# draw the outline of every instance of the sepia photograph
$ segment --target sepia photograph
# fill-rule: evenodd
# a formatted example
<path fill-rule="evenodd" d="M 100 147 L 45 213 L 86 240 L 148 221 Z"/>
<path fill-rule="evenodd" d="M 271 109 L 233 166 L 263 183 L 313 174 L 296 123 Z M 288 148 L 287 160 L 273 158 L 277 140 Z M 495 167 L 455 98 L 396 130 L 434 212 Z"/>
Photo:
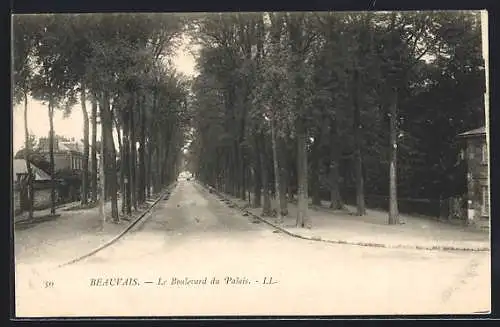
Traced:
<path fill-rule="evenodd" d="M 487 11 L 393 11 L 165 13 L 57 13 L 12 15 L 11 55 L 12 85 L 12 170 L 11 199 L 15 318 L 94 317 L 336 316 L 486 314 L 491 312 L 488 18 Z"/>

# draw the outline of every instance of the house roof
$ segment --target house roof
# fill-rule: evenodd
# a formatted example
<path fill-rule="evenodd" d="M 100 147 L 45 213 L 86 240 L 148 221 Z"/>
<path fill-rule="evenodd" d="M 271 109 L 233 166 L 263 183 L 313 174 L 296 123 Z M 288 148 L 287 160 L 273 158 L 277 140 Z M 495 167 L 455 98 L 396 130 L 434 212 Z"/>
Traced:
<path fill-rule="evenodd" d="M 59 142 L 58 146 L 60 151 L 68 151 L 77 152 L 81 152 L 79 147 L 78 144 L 74 143 L 67 142 Z"/>
<path fill-rule="evenodd" d="M 69 153 L 83 155 L 83 152 L 79 146 L 79 145 L 68 143 L 62 143 L 64 144 L 59 144 L 56 146 L 54 146 L 54 153 Z M 45 154 L 49 153 L 49 148 L 47 147 L 40 147 L 39 146 L 38 151 Z"/>
<path fill-rule="evenodd" d="M 486 135 L 486 130 L 484 126 L 469 131 L 467 131 L 458 135 L 458 137 L 464 137 L 475 136 L 479 136 Z"/>
<path fill-rule="evenodd" d="M 15 182 L 17 179 L 17 174 L 27 173 L 26 161 L 23 159 L 14 159 L 13 162 L 13 178 Z M 38 180 L 51 180 L 50 175 L 49 175 L 39 168 L 32 163 L 31 164 L 32 171 L 35 175 L 35 179 Z"/>

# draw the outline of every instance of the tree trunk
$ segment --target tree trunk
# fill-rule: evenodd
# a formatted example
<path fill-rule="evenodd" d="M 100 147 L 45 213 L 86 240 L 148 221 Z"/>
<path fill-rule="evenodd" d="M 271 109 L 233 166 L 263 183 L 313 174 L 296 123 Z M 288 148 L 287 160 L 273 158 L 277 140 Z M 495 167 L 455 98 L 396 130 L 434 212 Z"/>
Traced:
<path fill-rule="evenodd" d="M 159 127 L 157 130 L 157 143 L 156 164 L 156 176 L 155 181 L 156 179 L 155 188 L 155 192 L 158 193 L 163 186 L 162 174 L 161 169 L 162 171 L 162 156 L 163 150 L 162 135 L 161 130 Z"/>
<path fill-rule="evenodd" d="M 290 167 L 289 178 L 289 190 L 290 198 L 293 202 L 297 204 L 298 188 L 297 164 L 297 155 L 295 152 L 294 155 L 291 160 L 294 162 L 290 164 L 291 168 Z M 297 141 L 295 141 L 294 147 L 297 148 Z"/>
<path fill-rule="evenodd" d="M 254 178 L 253 176 L 254 170 L 250 163 L 246 167 L 245 175 L 246 181 L 245 186 L 246 184 L 246 199 L 248 200 L 248 204 L 251 208 L 252 204 L 252 195 L 251 190 L 253 190 L 253 184 Z"/>
<path fill-rule="evenodd" d="M 161 191 L 162 186 L 161 181 L 161 175 L 160 171 L 161 167 L 161 159 L 162 148 L 160 144 L 157 144 L 156 147 L 154 159 L 153 163 L 154 167 L 154 179 L 153 181 L 154 193 L 157 194 Z M 157 143 L 161 143 L 161 142 L 158 138 L 156 141 Z"/>
<path fill-rule="evenodd" d="M 390 157 L 389 180 L 390 195 L 389 200 L 389 212 L 388 223 L 392 225 L 393 224 L 399 224 L 399 219 L 397 197 L 397 144 L 398 130 L 397 125 L 398 121 L 397 116 L 397 105 L 398 98 L 397 89 L 393 89 L 392 92 L 390 107 Z"/>
<path fill-rule="evenodd" d="M 161 139 L 156 137 L 160 136 L 156 133 L 159 128 L 159 123 L 151 118 L 150 123 L 150 128 L 148 132 L 149 138 L 149 152 L 148 163 L 149 179 L 148 177 L 149 185 L 149 193 L 152 189 L 153 194 L 159 194 L 159 184 L 158 182 L 159 178 L 157 166 L 157 160 L 155 160 L 159 154 L 159 144 Z M 155 91 L 153 94 L 153 104 L 152 108 L 153 116 L 154 117 L 158 115 L 158 92 Z M 149 197 L 152 194 L 148 194 Z"/>
<path fill-rule="evenodd" d="M 231 162 L 229 166 L 230 169 L 231 195 L 237 197 L 239 196 L 239 182 L 238 169 L 239 165 L 238 160 L 238 149 L 236 144 L 235 144 L 232 151 L 231 152 Z"/>
<path fill-rule="evenodd" d="M 331 144 L 330 153 L 329 167 L 330 193 L 330 208 L 335 209 L 342 209 L 343 207 L 342 199 L 341 199 L 339 187 L 339 169 L 340 149 L 340 145 L 338 133 L 337 124 L 335 118 L 330 118 L 330 140 Z"/>
<path fill-rule="evenodd" d="M 104 140 L 103 138 L 104 134 L 104 130 L 102 121 L 102 117 L 101 120 L 101 131 L 100 154 L 99 166 L 100 170 L 100 190 L 99 207 L 99 211 L 103 227 L 107 220 L 105 212 L 105 195 L 104 197 L 105 189 L 105 172 L 104 161 L 103 159 L 105 155 L 104 146 Z"/>
<path fill-rule="evenodd" d="M 117 137 L 120 157 L 120 178 L 119 182 L 120 190 L 120 195 L 122 200 L 121 205 L 121 211 L 124 215 L 126 211 L 126 199 L 125 201 L 126 193 L 124 180 L 125 178 L 125 170 L 124 166 L 125 155 L 124 151 L 123 140 L 125 137 L 123 132 L 121 132 L 121 127 L 119 123 L 118 119 L 115 119 L 115 124 L 117 133 Z"/>
<path fill-rule="evenodd" d="M 55 215 L 56 211 L 56 186 L 55 182 L 54 151 L 54 133 L 53 118 L 54 110 L 51 101 L 50 101 L 48 106 L 49 118 L 50 131 L 49 142 L 49 149 L 50 165 L 51 187 L 51 215 Z"/>
<path fill-rule="evenodd" d="M 88 202 L 88 198 L 89 166 L 89 120 L 86 104 L 86 91 L 85 86 L 82 82 L 81 97 L 81 105 L 83 117 L 83 124 L 84 124 L 83 128 L 84 138 L 83 137 L 84 145 L 84 152 L 82 176 L 81 202 L 82 205 L 86 205 Z"/>
<path fill-rule="evenodd" d="M 151 166 L 152 158 L 152 146 L 151 137 L 149 136 L 147 141 L 146 170 L 146 196 L 148 199 L 151 198 L 152 176 L 152 164 Z"/>
<path fill-rule="evenodd" d="M 129 181 L 131 189 L 131 201 L 135 211 L 137 208 L 137 179 L 136 181 L 137 153 L 136 139 L 135 128 L 135 119 L 134 110 L 138 107 L 134 107 L 129 111 L 130 119 L 130 123 L 129 127 L 130 133 L 130 166 L 129 164 L 130 172 L 130 179 Z M 134 106 L 137 106 L 137 101 L 134 101 Z"/>
<path fill-rule="evenodd" d="M 288 183 L 288 172 L 285 167 L 287 162 L 286 149 L 286 142 L 284 138 L 278 138 L 278 156 L 280 159 L 280 200 L 280 212 L 283 217 L 288 217 L 288 211 L 287 207 L 288 203 L 287 197 Z"/>
<path fill-rule="evenodd" d="M 126 215 L 130 215 L 130 209 L 128 181 L 129 180 L 128 175 L 129 171 L 128 166 L 128 156 L 127 152 L 128 150 L 125 133 L 122 133 L 122 144 L 121 161 L 120 170 L 122 189 L 122 213 Z"/>
<path fill-rule="evenodd" d="M 162 142 L 164 144 L 161 159 L 161 173 L 162 187 L 166 185 L 167 183 L 167 159 L 169 155 L 169 140 L 171 140 L 167 137 L 169 136 L 163 135 Z"/>
<path fill-rule="evenodd" d="M 132 110 L 130 108 L 126 108 L 127 111 L 124 113 L 123 128 L 124 128 L 122 136 L 123 139 L 122 144 L 123 155 L 122 158 L 123 178 L 124 190 L 124 195 L 122 200 L 125 204 L 125 212 L 127 215 L 131 215 L 131 205 L 130 170 L 130 146 L 129 142 L 130 136 L 130 131 L 128 119 L 128 110 Z"/>
<path fill-rule="evenodd" d="M 239 195 L 239 162 L 238 157 L 239 159 L 238 148 L 236 141 L 233 147 L 233 151 L 231 151 L 231 166 L 230 164 L 231 170 L 231 181 L 232 189 L 231 187 L 232 192 L 231 194 L 236 197 L 240 196 Z"/>
<path fill-rule="evenodd" d="M 329 207 L 335 210 L 339 210 L 343 208 L 343 204 L 340 193 L 339 188 L 339 177 L 338 164 L 336 160 L 331 160 L 329 164 L 329 169 L 330 191 L 330 203 Z"/>
<path fill-rule="evenodd" d="M 171 139 L 169 143 L 170 146 L 168 155 L 166 169 L 167 167 L 167 185 L 173 182 L 175 178 L 176 167 L 177 155 L 176 150 L 178 139 L 179 128 L 176 126 L 173 131 Z"/>
<path fill-rule="evenodd" d="M 239 167 L 240 187 L 240 192 L 239 196 L 242 200 L 246 200 L 246 187 L 247 189 L 246 182 L 246 165 L 244 159 L 243 149 L 240 149 L 239 156 Z"/>
<path fill-rule="evenodd" d="M 111 199 L 112 219 L 114 223 L 119 222 L 118 199 L 117 194 L 118 182 L 116 160 L 116 152 L 114 142 L 112 135 L 112 125 L 108 128 L 109 138 L 109 143 L 111 151 L 108 152 L 110 161 L 110 185 Z"/>
<path fill-rule="evenodd" d="M 25 145 L 24 158 L 26 163 L 27 171 L 28 175 L 26 179 L 26 185 L 24 185 L 22 189 L 25 189 L 27 194 L 27 200 L 28 218 L 30 221 L 33 220 L 33 206 L 34 200 L 33 185 L 34 175 L 32 171 L 31 164 L 29 158 L 29 156 L 32 150 L 30 147 L 29 137 L 28 120 L 28 97 L 27 93 L 24 93 L 24 123 L 25 141 Z"/>
<path fill-rule="evenodd" d="M 145 114 L 144 101 L 141 101 L 140 111 L 139 113 L 140 117 L 139 122 L 140 122 L 139 135 L 139 171 L 138 190 L 139 188 L 138 200 L 140 205 L 144 204 L 146 196 L 146 185 L 145 180 L 146 176 L 145 165 L 145 142 L 146 144 L 145 137 Z"/>
<path fill-rule="evenodd" d="M 103 107 L 101 111 L 101 123 L 103 131 L 103 140 L 105 144 L 105 155 L 106 153 L 104 164 L 106 168 L 106 184 L 108 184 L 109 193 L 111 200 L 111 213 L 112 221 L 116 223 L 119 219 L 117 200 L 117 190 L 118 182 L 117 184 L 116 154 L 113 137 L 112 128 L 112 116 L 110 110 L 108 94 L 104 94 L 103 99 Z"/>
<path fill-rule="evenodd" d="M 92 177 L 92 182 L 91 186 L 92 190 L 92 202 L 95 203 L 97 202 L 97 178 L 98 174 L 97 157 L 97 105 L 97 99 L 92 95 L 92 144 L 91 155 Z"/>
<path fill-rule="evenodd" d="M 262 179 L 263 195 L 263 207 L 262 216 L 271 216 L 272 211 L 270 197 L 269 180 L 268 161 L 265 141 L 265 137 L 263 133 L 261 133 L 260 147 L 260 162 Z"/>
<path fill-rule="evenodd" d="M 297 139 L 297 168 L 298 190 L 298 210 L 296 223 L 297 227 L 305 227 L 310 228 L 311 224 L 309 220 L 307 212 L 308 208 L 308 180 L 307 182 L 308 174 L 307 154 L 306 141 L 306 133 L 304 125 L 303 118 L 299 117 L 297 120 L 297 131 L 296 135 Z"/>
<path fill-rule="evenodd" d="M 107 154 L 107 135 L 105 123 L 103 121 L 103 110 L 104 104 L 102 99 L 102 97 L 99 105 L 99 109 L 101 128 L 101 142 L 103 149 L 103 154 Z M 104 171 L 104 175 L 102 175 L 102 176 L 104 183 L 104 189 L 102 194 L 105 202 L 109 200 L 109 185 L 107 163 L 107 155 L 102 156 L 102 154 L 100 158 L 103 163 Z"/>
<path fill-rule="evenodd" d="M 254 189 L 253 193 L 254 197 L 253 204 L 253 208 L 257 208 L 261 206 L 261 202 L 262 196 L 261 192 L 262 188 L 262 167 L 261 160 L 260 155 L 261 157 L 258 138 L 254 133 L 255 147 L 254 170 L 254 175 L 253 173 L 254 180 L 253 185 Z"/>
<path fill-rule="evenodd" d="M 366 211 L 365 207 L 364 194 L 364 181 L 362 171 L 362 153 L 361 155 L 362 130 L 360 110 L 359 101 L 360 96 L 359 83 L 359 74 L 357 70 L 355 70 L 354 79 L 354 84 L 355 90 L 353 96 L 354 118 L 353 123 L 355 143 L 355 148 L 354 155 L 355 163 L 354 163 L 356 182 L 356 193 L 357 215 L 360 216 L 365 215 Z"/>
<path fill-rule="evenodd" d="M 314 142 L 312 146 L 311 163 L 311 178 L 312 204 L 316 206 L 321 206 L 320 190 L 319 169 L 320 162 L 319 153 L 320 136 L 319 132 L 315 137 Z"/>
<path fill-rule="evenodd" d="M 138 199 L 139 205 L 143 205 L 145 201 L 146 197 L 146 192 L 145 173 L 146 175 L 145 168 L 145 146 L 143 142 L 142 144 L 142 140 L 141 140 L 138 151 L 139 155 L 139 159 L 138 192 L 139 190 Z"/>
<path fill-rule="evenodd" d="M 164 179 L 164 183 L 167 184 L 169 183 L 170 174 L 169 170 L 170 160 L 172 149 L 172 143 L 174 131 L 173 129 L 170 133 L 170 136 L 166 136 L 165 144 L 167 144 L 167 151 L 165 151 L 165 155 L 163 161 L 163 167 Z"/>
<path fill-rule="evenodd" d="M 280 180 L 280 169 L 277 145 L 276 134 L 276 120 L 272 118 L 271 125 L 271 131 L 272 145 L 274 170 L 275 194 L 276 198 L 278 201 L 277 218 L 277 222 L 282 225 L 283 221 L 283 217 L 281 213 L 281 206 L 282 208 L 281 202 L 282 200 L 280 186 L 281 185 Z"/>
<path fill-rule="evenodd" d="M 230 162 L 229 155 L 227 149 L 224 149 L 225 160 L 223 166 L 223 191 L 224 193 L 228 193 L 229 191 L 229 181 L 230 177 L 229 172 Z"/>
<path fill-rule="evenodd" d="M 238 159 L 239 163 L 239 196 L 242 200 L 246 200 L 246 188 L 247 190 L 246 181 L 246 169 L 244 147 L 241 146 L 245 138 L 245 130 L 247 105 L 246 102 L 243 106 L 243 111 L 241 114 L 240 122 L 239 139 L 239 155 Z"/>

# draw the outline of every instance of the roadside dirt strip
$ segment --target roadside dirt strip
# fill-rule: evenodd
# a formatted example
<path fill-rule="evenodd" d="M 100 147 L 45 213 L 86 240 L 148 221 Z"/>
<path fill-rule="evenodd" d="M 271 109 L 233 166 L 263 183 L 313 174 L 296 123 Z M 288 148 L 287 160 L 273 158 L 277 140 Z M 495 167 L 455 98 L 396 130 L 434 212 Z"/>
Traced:
<path fill-rule="evenodd" d="M 168 200 L 169 197 L 172 190 L 176 187 L 177 183 L 174 183 L 165 189 L 154 201 L 151 206 L 139 215 L 132 223 L 128 224 L 122 232 L 104 244 L 89 252 L 57 266 L 59 268 L 73 264 L 78 262 L 89 257 L 106 248 L 113 244 L 120 239 L 125 235 L 135 226 L 144 219 L 148 213 L 150 213 L 157 204 L 162 200 Z"/>
<path fill-rule="evenodd" d="M 335 240 L 323 239 L 319 237 L 310 237 L 293 233 L 278 225 L 269 221 L 269 220 L 262 217 L 251 212 L 244 207 L 240 206 L 237 204 L 224 194 L 218 191 L 214 188 L 206 185 L 199 181 L 195 182 L 207 191 L 216 195 L 221 199 L 221 201 L 244 212 L 246 216 L 247 214 L 258 220 L 274 228 L 277 232 L 281 232 L 292 237 L 310 241 L 315 241 L 334 244 L 343 244 L 369 247 L 392 248 L 420 250 L 445 251 L 456 251 L 479 252 L 489 252 L 491 248 L 487 247 L 473 248 L 453 246 L 443 246 L 437 245 L 433 246 L 407 245 L 403 244 L 397 245 L 392 245 L 380 243 L 368 242 L 356 242 L 341 240 Z"/>

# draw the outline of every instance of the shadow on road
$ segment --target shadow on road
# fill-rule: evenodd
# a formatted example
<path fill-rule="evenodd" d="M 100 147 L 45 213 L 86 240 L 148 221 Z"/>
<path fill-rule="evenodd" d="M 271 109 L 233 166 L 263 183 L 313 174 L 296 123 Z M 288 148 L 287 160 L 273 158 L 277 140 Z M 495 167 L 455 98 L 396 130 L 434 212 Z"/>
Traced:
<path fill-rule="evenodd" d="M 22 220 L 15 223 L 15 230 L 24 230 L 29 229 L 41 223 L 52 221 L 57 219 L 62 215 L 58 214 L 53 215 L 49 214 L 47 215 L 40 216 L 38 217 L 34 217 L 33 220 Z"/>

